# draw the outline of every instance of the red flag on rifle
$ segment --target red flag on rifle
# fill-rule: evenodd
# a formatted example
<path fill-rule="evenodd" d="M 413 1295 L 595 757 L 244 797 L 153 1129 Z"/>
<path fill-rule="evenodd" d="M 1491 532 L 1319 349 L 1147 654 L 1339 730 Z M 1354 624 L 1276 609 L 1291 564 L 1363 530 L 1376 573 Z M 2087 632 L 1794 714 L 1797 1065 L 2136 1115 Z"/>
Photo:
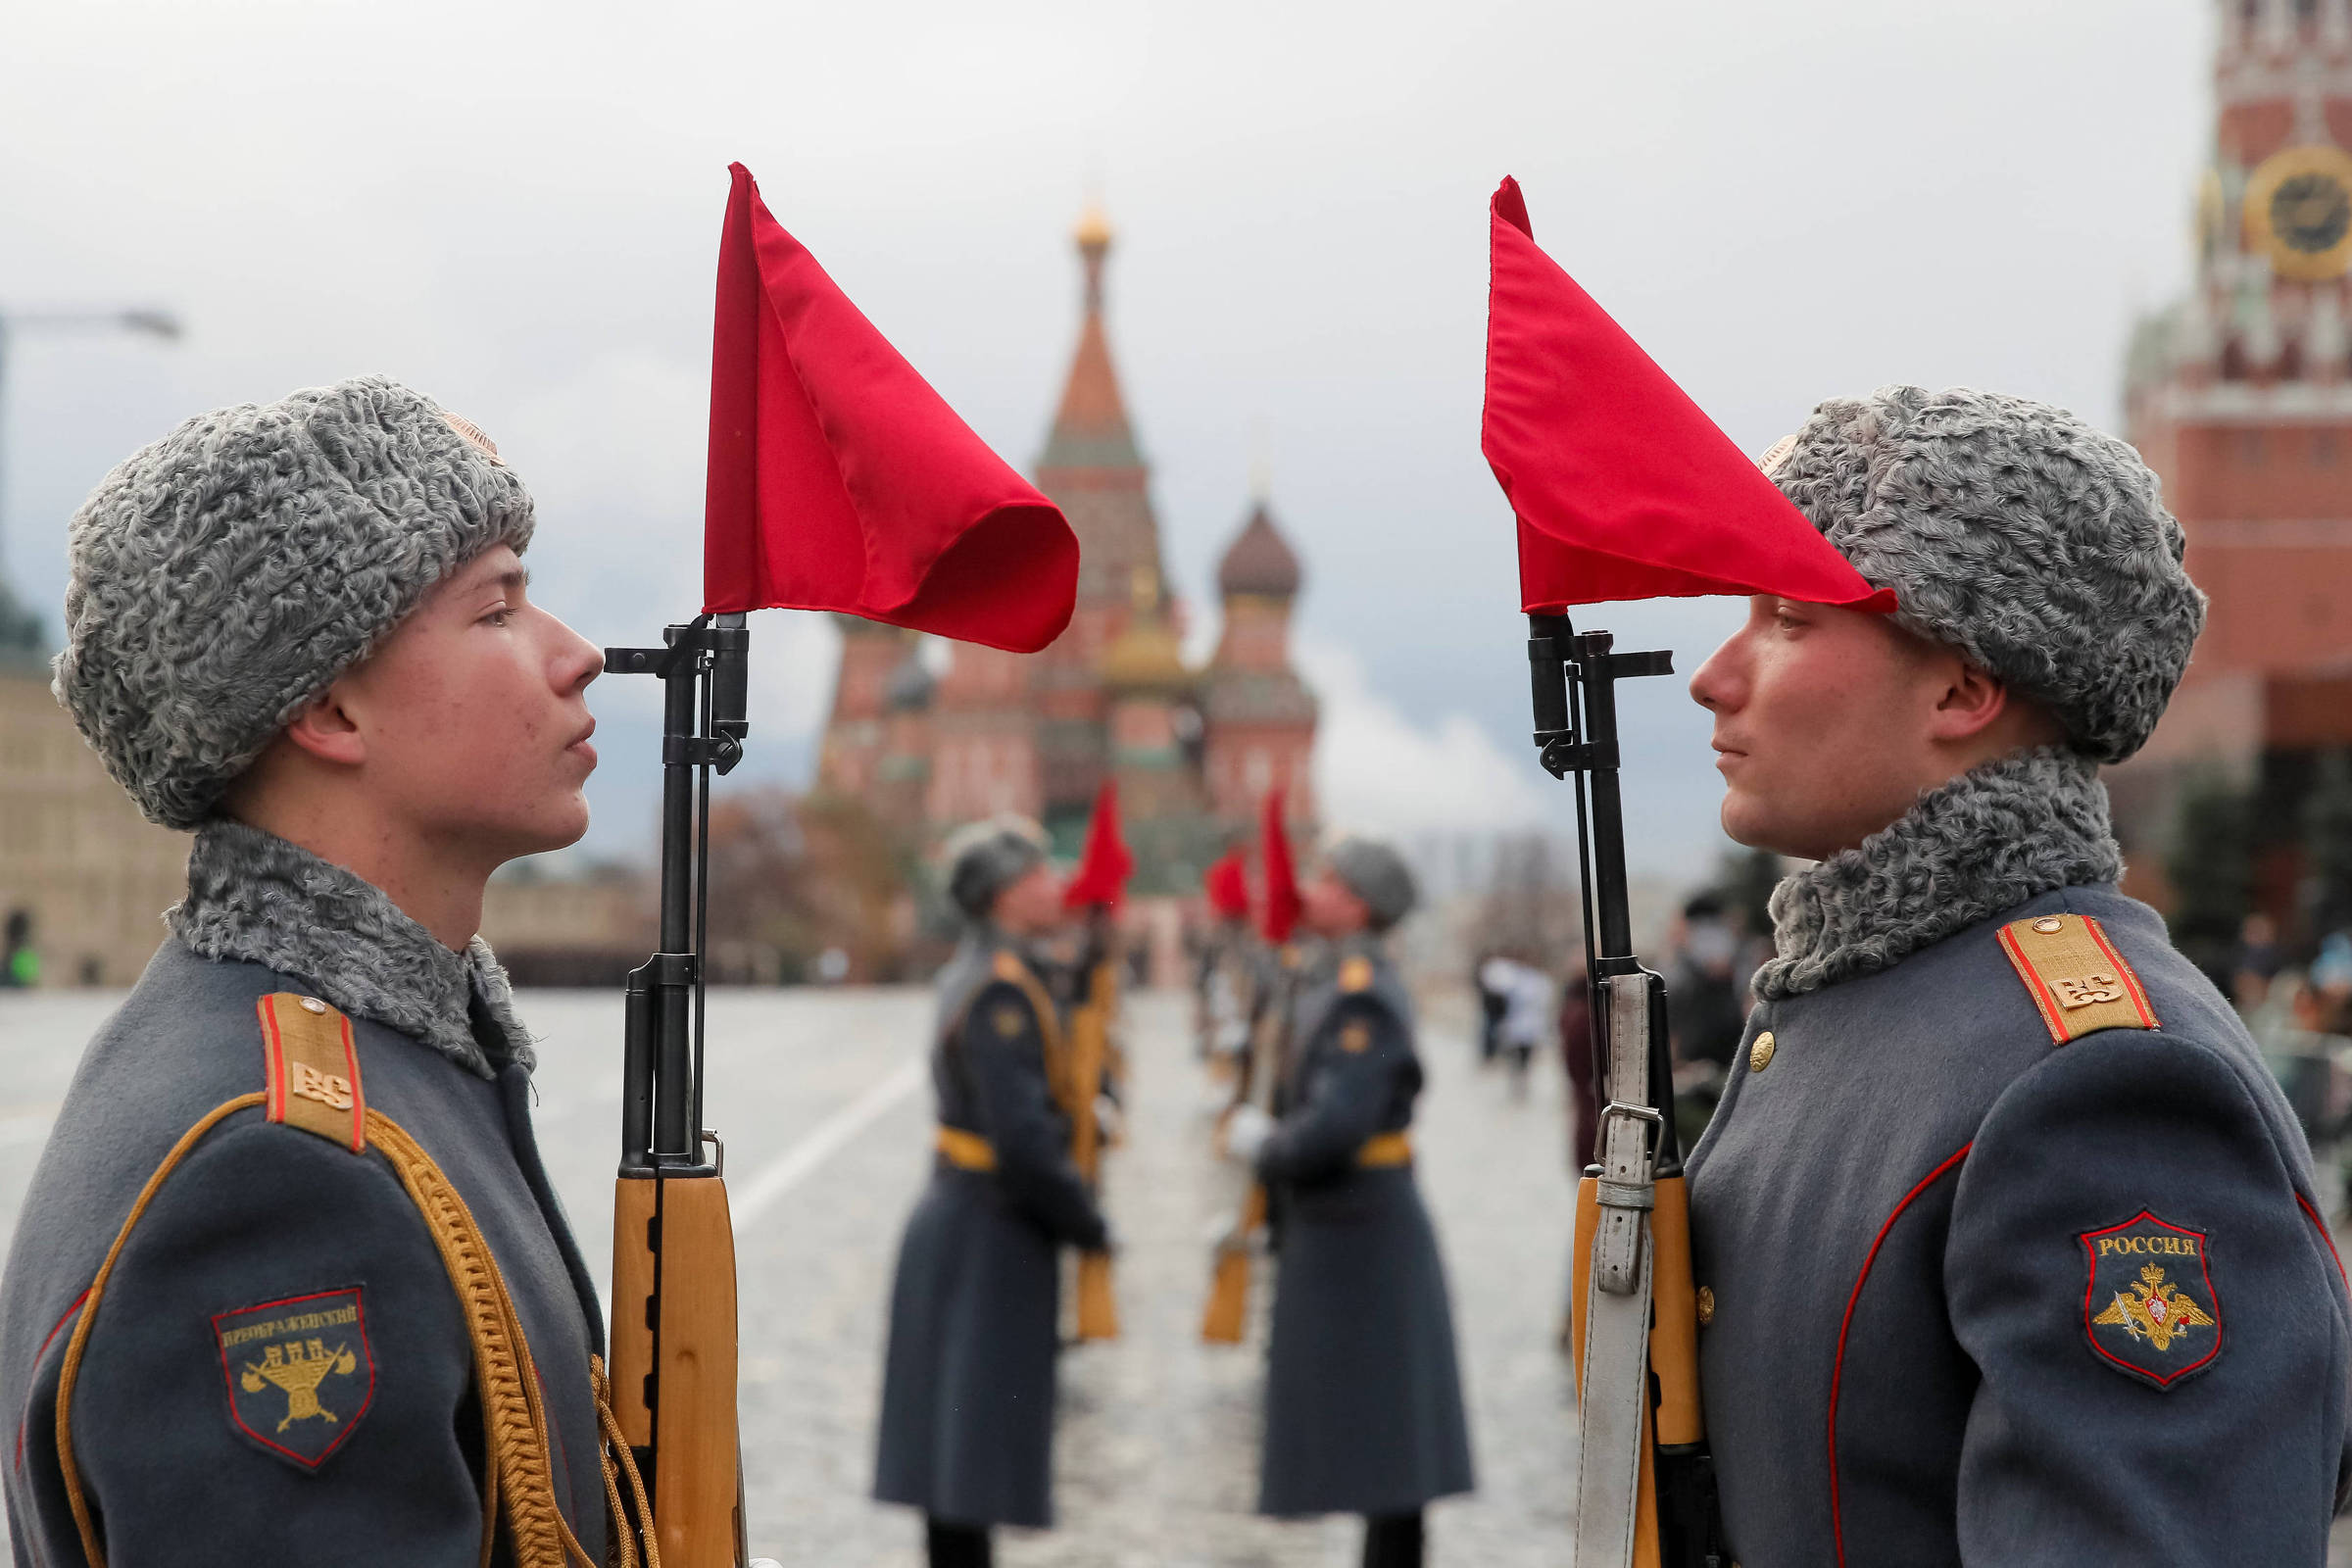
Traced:
<path fill-rule="evenodd" d="M 1065 891 L 1065 906 L 1075 908 L 1091 906 L 1116 906 L 1122 897 L 1124 885 L 1135 862 L 1121 835 L 1115 783 L 1106 779 L 1099 791 L 1081 861 Z"/>
<path fill-rule="evenodd" d="M 1060 512 L 995 454 L 890 345 L 766 209 L 748 171 L 736 164 L 720 251 L 714 331 L 705 554 L 707 612 L 773 608 L 829 610 L 1026 654 L 1043 648 L 1064 629 L 1072 610 L 1079 560 L 1078 542 Z"/>
<path fill-rule="evenodd" d="M 1285 825 L 1282 791 L 1277 789 L 1268 792 L 1263 806 L 1260 844 L 1261 868 L 1265 901 L 1261 915 L 1261 932 L 1267 941 L 1278 945 L 1290 939 L 1302 907 Z"/>
<path fill-rule="evenodd" d="M 1505 177 L 1492 201 L 1490 324 L 1482 449 L 1517 514 L 1523 610 L 1555 612 L 1575 604 L 1718 594 L 1774 594 L 1809 602 L 1883 612 L 1894 608 L 1892 592 L 1873 589 L 1763 472 L 1536 243 L 1517 181 Z"/>
<path fill-rule="evenodd" d="M 1213 914 L 1222 919 L 1246 918 L 1250 909 L 1250 897 L 1243 852 L 1236 846 L 1210 864 L 1203 876 L 1203 888 L 1206 901 Z"/>

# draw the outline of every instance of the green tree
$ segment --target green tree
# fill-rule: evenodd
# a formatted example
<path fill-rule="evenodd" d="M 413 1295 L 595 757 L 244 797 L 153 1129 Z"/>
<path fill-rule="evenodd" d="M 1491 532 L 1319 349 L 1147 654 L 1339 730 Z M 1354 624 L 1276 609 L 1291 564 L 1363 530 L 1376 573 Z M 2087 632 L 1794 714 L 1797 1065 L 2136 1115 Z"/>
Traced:
<path fill-rule="evenodd" d="M 2255 818 L 2253 795 L 2216 772 L 2192 778 L 2181 795 L 2166 869 L 2176 897 L 2169 923 L 2176 947 L 2209 973 L 2222 973 L 2229 965 L 2253 898 Z"/>
<path fill-rule="evenodd" d="M 2352 756 L 2339 750 L 2322 757 L 2302 812 L 2306 877 L 2305 903 L 2317 935 L 2352 926 Z"/>

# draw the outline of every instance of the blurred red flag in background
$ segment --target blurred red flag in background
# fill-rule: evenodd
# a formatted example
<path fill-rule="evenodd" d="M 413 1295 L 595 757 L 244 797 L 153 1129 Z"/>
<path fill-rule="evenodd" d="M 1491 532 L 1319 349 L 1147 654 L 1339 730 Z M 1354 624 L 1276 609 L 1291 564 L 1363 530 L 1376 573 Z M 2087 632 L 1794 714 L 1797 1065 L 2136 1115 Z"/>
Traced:
<path fill-rule="evenodd" d="M 1894 609 L 1892 592 L 1873 589 L 1763 472 L 1534 241 L 1525 203 L 1515 179 L 1504 178 L 1491 206 L 1492 277 L 1482 449 L 1517 514 L 1523 610 L 1554 612 L 1572 605 L 1664 597 L 1767 594 L 1877 612 Z"/>
<path fill-rule="evenodd" d="M 1289 940 L 1302 909 L 1284 818 L 1282 790 L 1269 790 L 1262 810 L 1260 854 L 1265 902 L 1261 916 L 1261 932 L 1269 943 L 1280 944 Z"/>
<path fill-rule="evenodd" d="M 1063 630 L 1072 611 L 1079 561 L 1078 542 L 1060 512 L 991 450 L 890 345 L 763 205 L 748 170 L 735 164 L 719 260 L 714 329 L 705 552 L 706 611 L 717 612 L 768 608 L 830 610 L 1025 654 L 1043 648 Z"/>
<path fill-rule="evenodd" d="M 1207 868 L 1203 877 L 1204 896 L 1212 913 L 1221 918 L 1231 919 L 1247 917 L 1250 909 L 1250 896 L 1244 856 L 1240 847 L 1228 851 Z"/>
<path fill-rule="evenodd" d="M 1115 782 L 1105 780 L 1099 791 L 1079 866 L 1065 890 L 1065 907 L 1076 908 L 1091 906 L 1116 906 L 1135 861 L 1121 834 Z"/>

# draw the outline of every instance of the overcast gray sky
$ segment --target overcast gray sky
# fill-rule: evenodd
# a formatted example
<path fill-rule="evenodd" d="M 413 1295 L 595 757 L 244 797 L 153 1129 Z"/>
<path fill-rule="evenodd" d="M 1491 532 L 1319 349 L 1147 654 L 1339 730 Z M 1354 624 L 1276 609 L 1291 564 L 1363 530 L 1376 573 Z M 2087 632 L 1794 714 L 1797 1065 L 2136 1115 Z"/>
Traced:
<path fill-rule="evenodd" d="M 1531 759 L 1509 517 L 1477 451 L 1489 192 L 1505 172 L 1525 185 L 1539 239 L 1750 451 L 1770 445 L 1821 398 L 1897 380 L 1992 386 L 2073 407 L 2113 429 L 2128 323 L 2185 281 L 2191 182 L 2210 143 L 2210 5 L 2201 0 L 1550 0 L 1542 4 L 998 3 L 337 4 L 315 0 L 54 0 L 0 20 L 0 310 L 163 303 L 189 322 L 183 343 L 20 333 L 0 415 L 0 564 L 55 620 L 66 517 L 111 464 L 191 413 L 368 369 L 399 375 L 486 427 L 540 498 L 539 594 L 599 641 L 639 642 L 695 609 L 711 277 L 728 161 L 746 161 L 779 218 L 982 434 L 1023 467 L 1037 453 L 1074 336 L 1077 279 L 1067 234 L 1089 191 L 1101 191 L 1119 235 L 1110 281 L 1113 337 L 1181 592 L 1208 617 L 1212 563 L 1246 508 L 1254 428 L 1264 429 L 1278 514 L 1307 559 L 1303 652 L 1328 700 L 1322 768 L 1333 815 L 1389 830 L 1567 819 Z M 1677 679 L 1628 698 L 1630 816 L 1638 868 L 1686 872 L 1718 847 L 1705 723 Z M 831 683 L 831 634 L 807 615 L 760 615 L 755 767 L 804 777 Z M 607 721 L 593 846 L 634 854 L 651 828 L 650 703 L 610 680 L 593 701 Z M 1729 600 L 1596 613 L 1628 642 L 1673 646 L 1686 673 L 1737 618 Z"/>

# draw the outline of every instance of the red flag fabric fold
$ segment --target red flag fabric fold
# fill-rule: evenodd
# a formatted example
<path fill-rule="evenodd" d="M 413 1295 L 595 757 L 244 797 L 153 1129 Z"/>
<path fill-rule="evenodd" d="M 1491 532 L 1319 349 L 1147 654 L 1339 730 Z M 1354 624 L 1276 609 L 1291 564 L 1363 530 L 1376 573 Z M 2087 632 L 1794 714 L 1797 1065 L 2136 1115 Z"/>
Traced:
<path fill-rule="evenodd" d="M 1096 906 L 1115 906 L 1121 901 L 1125 883 L 1133 868 L 1134 858 L 1122 838 L 1115 782 L 1105 780 L 1099 791 L 1079 866 L 1065 889 L 1065 906 L 1075 908 Z"/>
<path fill-rule="evenodd" d="M 1482 449 L 1517 516 L 1523 610 L 1556 612 L 1577 604 L 1655 598 L 1769 593 L 1804 601 L 1881 612 L 1894 608 L 1893 594 L 1871 586 L 1759 469 L 1600 307 L 1535 243 L 1521 189 L 1505 177 L 1491 206 L 1492 277 Z"/>
<path fill-rule="evenodd" d="M 722 236 L 714 327 L 705 557 L 707 612 L 775 608 L 829 610 L 1026 654 L 1045 647 L 1068 624 L 1080 560 L 1077 541 L 1063 514 L 989 448 L 882 336 L 764 206 L 749 172 L 737 164 Z"/>
<path fill-rule="evenodd" d="M 1221 918 L 1234 919 L 1246 917 L 1250 910 L 1250 894 L 1244 858 L 1240 848 L 1227 852 L 1207 868 L 1203 876 L 1203 893 L 1212 913 Z"/>
<path fill-rule="evenodd" d="M 1268 792 L 1262 808 L 1260 858 L 1264 899 L 1259 929 L 1267 941 L 1278 945 L 1288 941 L 1303 908 L 1285 824 L 1282 790 L 1276 789 Z"/>

